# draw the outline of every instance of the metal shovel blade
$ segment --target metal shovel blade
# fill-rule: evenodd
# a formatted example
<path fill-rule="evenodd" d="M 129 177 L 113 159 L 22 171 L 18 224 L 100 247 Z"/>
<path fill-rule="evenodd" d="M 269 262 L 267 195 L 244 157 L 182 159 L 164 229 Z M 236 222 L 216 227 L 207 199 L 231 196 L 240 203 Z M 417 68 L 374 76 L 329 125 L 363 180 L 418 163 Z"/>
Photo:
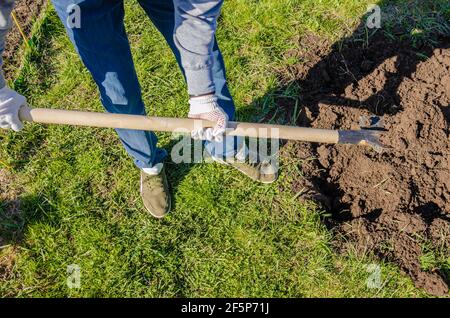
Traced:
<path fill-rule="evenodd" d="M 361 130 L 345 130 L 339 131 L 339 143 L 352 144 L 364 145 L 369 146 L 377 152 L 380 153 L 384 150 L 390 148 L 380 142 L 380 136 L 384 134 L 387 131 L 384 128 L 384 121 L 382 117 L 376 116 L 360 116 L 360 124 Z"/>

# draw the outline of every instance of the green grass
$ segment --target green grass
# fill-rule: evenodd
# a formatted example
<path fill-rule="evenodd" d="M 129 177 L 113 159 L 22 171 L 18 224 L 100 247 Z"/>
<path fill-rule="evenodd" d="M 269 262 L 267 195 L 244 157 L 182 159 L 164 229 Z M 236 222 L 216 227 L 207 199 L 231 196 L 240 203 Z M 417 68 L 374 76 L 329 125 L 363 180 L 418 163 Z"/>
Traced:
<path fill-rule="evenodd" d="M 372 255 L 338 255 L 331 247 L 332 236 L 320 220 L 323 213 L 312 203 L 302 203 L 290 189 L 297 178 L 301 178 L 301 161 L 289 156 L 281 157 L 281 180 L 271 185 L 255 184 L 231 169 L 214 164 L 167 165 L 175 204 L 172 214 L 160 221 L 151 218 L 144 211 L 138 192 L 139 174 L 112 130 L 58 126 L 29 125 L 19 134 L 0 132 L 1 168 L 10 170 L 17 176 L 12 188 L 21 188 L 21 213 L 13 215 L 7 212 L 8 201 L 0 205 L 0 230 L 9 245 L 0 249 L 0 260 L 13 257 L 14 264 L 6 275 L 0 275 L 0 296 L 25 296 L 116 297 L 120 296 L 171 297 L 271 297 L 400 297 L 425 296 L 394 265 L 377 261 Z M 372 1 L 334 0 L 290 0 L 268 1 L 228 0 L 223 10 L 218 35 L 227 65 L 230 87 L 236 103 L 240 120 L 259 119 L 261 114 L 255 112 L 255 101 L 274 102 L 268 96 L 279 84 L 275 70 L 288 64 L 281 53 L 296 47 L 295 39 L 308 31 L 336 40 L 351 31 Z M 14 84 L 15 88 L 27 96 L 31 105 L 38 107 L 102 111 L 95 85 L 77 57 L 53 9 L 49 8 L 35 28 L 32 50 L 27 52 Z M 135 1 L 127 2 L 126 24 L 149 115 L 184 117 L 187 113 L 186 88 L 171 53 Z M 69 264 L 79 264 L 82 276 L 80 289 L 68 289 L 66 282 Z M 381 267 L 382 288 L 367 288 L 371 263 Z M 173 142 L 168 134 L 159 134 L 161 147 L 169 148 Z M 295 93 L 295 87 L 283 92 L 288 96 Z"/>

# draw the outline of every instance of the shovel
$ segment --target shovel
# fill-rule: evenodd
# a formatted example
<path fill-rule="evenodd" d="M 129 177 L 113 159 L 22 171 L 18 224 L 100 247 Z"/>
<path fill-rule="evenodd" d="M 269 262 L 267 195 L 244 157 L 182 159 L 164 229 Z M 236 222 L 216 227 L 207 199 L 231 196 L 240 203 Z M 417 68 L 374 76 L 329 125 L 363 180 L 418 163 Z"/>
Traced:
<path fill-rule="evenodd" d="M 132 115 L 105 113 L 64 110 L 55 109 L 31 108 L 25 106 L 20 109 L 19 116 L 22 121 L 47 124 L 58 124 L 80 126 L 151 131 L 188 133 L 194 129 L 214 127 L 215 123 L 203 120 L 183 118 L 151 117 L 140 115 Z M 342 130 L 320 129 L 292 126 L 235 122 L 230 122 L 226 135 L 259 138 L 282 139 L 317 143 L 362 145 L 369 146 L 378 152 L 382 151 L 384 147 L 378 140 L 381 133 L 378 117 L 374 116 L 369 119 L 377 123 L 360 130 Z"/>

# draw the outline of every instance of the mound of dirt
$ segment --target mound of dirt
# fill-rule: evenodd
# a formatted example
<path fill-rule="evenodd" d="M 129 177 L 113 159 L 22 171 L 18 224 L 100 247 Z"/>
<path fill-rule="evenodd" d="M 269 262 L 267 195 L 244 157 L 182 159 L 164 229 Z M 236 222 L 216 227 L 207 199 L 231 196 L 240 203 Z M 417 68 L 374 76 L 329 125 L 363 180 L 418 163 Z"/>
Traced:
<path fill-rule="evenodd" d="M 309 189 L 306 196 L 319 202 L 333 214 L 332 226 L 344 238 L 337 244 L 343 252 L 350 243 L 362 251 L 371 251 L 382 258 L 394 261 L 413 278 L 417 286 L 434 295 L 444 295 L 448 293 L 447 277 L 437 269 L 433 271 L 423 271 L 421 265 L 422 243 L 426 240 L 449 251 L 450 239 L 450 149 L 449 132 L 450 110 L 450 38 L 440 38 L 438 45 L 433 48 L 426 46 L 417 48 L 408 43 L 390 40 L 380 32 L 364 44 L 351 38 L 333 46 L 313 36 L 304 37 L 299 47 L 308 49 L 288 53 L 304 60 L 286 72 L 292 76 L 287 81 L 297 80 L 302 91 L 300 102 L 304 109 L 297 124 L 317 128 L 358 129 L 360 117 L 374 114 L 383 115 L 387 132 L 382 138 L 383 143 L 391 147 L 381 154 L 362 146 L 297 144 L 298 158 L 318 158 L 312 163 L 303 167 L 305 178 L 294 185 L 294 191 Z"/>

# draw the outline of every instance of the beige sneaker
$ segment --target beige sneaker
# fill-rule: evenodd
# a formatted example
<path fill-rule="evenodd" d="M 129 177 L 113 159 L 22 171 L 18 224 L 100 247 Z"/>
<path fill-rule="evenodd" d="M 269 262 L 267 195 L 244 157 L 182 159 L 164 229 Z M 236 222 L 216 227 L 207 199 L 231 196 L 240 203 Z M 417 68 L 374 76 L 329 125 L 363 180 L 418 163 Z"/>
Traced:
<path fill-rule="evenodd" d="M 246 156 L 245 159 L 240 160 L 237 156 L 231 159 L 232 160 L 223 159 L 212 156 L 211 157 L 213 161 L 230 166 L 236 169 L 244 174 L 254 180 L 265 184 L 269 184 L 275 182 L 278 178 L 278 170 L 270 160 L 261 158 L 258 154 L 250 158 L 258 158 L 255 160 L 249 161 L 250 156 Z"/>
<path fill-rule="evenodd" d="M 141 170 L 141 196 L 145 207 L 151 215 L 157 218 L 162 218 L 171 211 L 171 199 L 168 182 L 166 175 L 164 165 L 158 174 L 149 174 Z"/>

